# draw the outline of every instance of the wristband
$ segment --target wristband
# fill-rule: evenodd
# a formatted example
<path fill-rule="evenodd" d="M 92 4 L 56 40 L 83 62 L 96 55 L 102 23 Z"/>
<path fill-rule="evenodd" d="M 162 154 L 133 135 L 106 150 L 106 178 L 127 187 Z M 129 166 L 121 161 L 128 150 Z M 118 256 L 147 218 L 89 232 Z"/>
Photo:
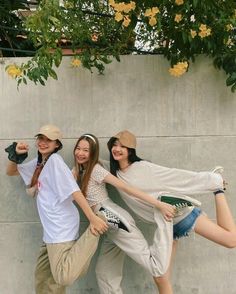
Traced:
<path fill-rule="evenodd" d="M 13 142 L 12 144 L 8 146 L 5 150 L 8 154 L 8 159 L 11 161 L 16 163 L 17 164 L 21 164 L 28 156 L 28 152 L 23 154 L 17 154 L 16 152 L 16 148 L 17 142 Z"/>
<path fill-rule="evenodd" d="M 214 192 L 213 191 L 214 195 L 216 195 L 222 193 L 224 194 L 224 190 L 218 190 Z"/>

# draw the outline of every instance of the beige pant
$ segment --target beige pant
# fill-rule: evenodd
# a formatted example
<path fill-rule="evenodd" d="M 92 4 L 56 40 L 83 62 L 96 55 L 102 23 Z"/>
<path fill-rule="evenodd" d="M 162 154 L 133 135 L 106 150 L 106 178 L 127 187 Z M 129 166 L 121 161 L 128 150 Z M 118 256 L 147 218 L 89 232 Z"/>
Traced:
<path fill-rule="evenodd" d="M 127 255 L 148 271 L 153 277 L 162 276 L 167 270 L 169 265 L 172 248 L 173 238 L 173 222 L 166 222 L 160 212 L 156 209 L 152 209 L 152 216 L 153 220 L 158 226 L 155 231 L 152 245 L 150 247 L 141 231 L 136 226 L 134 220 L 130 214 L 110 200 L 107 200 L 100 204 L 109 210 L 109 207 L 128 222 L 130 226 L 130 233 L 121 229 L 115 230 L 110 229 L 107 233 L 107 239 L 103 242 L 96 268 L 96 274 L 99 287 L 101 294 L 121 294 L 122 292 L 120 285 L 122 278 L 122 273 L 125 254 Z"/>
<path fill-rule="evenodd" d="M 95 236 L 91 233 L 89 227 L 82 236 L 78 240 L 74 241 L 51 244 L 47 244 L 41 247 L 40 254 L 37 261 L 35 274 L 36 294 L 65 294 L 65 286 L 72 284 L 77 279 L 86 273 L 92 258 L 98 246 L 99 236 Z"/>
<path fill-rule="evenodd" d="M 38 294 L 65 294 L 66 292 L 66 287 L 58 284 L 55 281 L 52 275 L 52 274 L 49 261 L 48 253 L 47 249 L 46 244 L 43 244 L 40 249 L 39 255 L 37 261 L 35 273 L 35 293 Z"/>

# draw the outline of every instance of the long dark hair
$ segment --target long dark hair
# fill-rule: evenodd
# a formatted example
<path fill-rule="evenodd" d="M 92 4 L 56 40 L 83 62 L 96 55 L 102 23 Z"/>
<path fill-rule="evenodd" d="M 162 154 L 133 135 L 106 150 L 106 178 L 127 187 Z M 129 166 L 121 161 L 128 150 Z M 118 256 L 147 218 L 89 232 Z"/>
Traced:
<path fill-rule="evenodd" d="M 84 134 L 78 139 L 76 143 L 73 151 L 75 167 L 75 173 L 76 179 L 78 183 L 83 194 L 84 195 L 86 196 L 89 181 L 93 169 L 96 164 L 99 163 L 99 144 L 98 140 L 94 135 L 90 134 Z M 86 169 L 81 165 L 79 164 L 78 163 L 75 157 L 75 151 L 78 145 L 81 140 L 86 140 L 89 144 L 89 154 L 90 152 L 88 163 Z"/>
<path fill-rule="evenodd" d="M 42 154 L 38 151 L 37 165 L 31 180 L 30 187 L 32 187 L 36 185 L 38 181 L 38 179 L 42 170 L 48 159 L 53 153 L 57 153 L 63 147 L 62 143 L 58 140 L 56 140 L 56 142 L 59 146 L 56 148 L 55 149 L 47 158 L 43 160 L 42 158 Z"/>
<path fill-rule="evenodd" d="M 115 143 L 118 139 L 114 137 L 111 137 L 107 144 L 110 155 L 110 172 L 115 176 L 117 176 L 117 171 L 120 169 L 119 162 L 113 158 L 112 151 L 112 147 L 113 147 Z M 131 164 L 135 162 L 138 162 L 144 160 L 142 159 L 136 155 L 136 149 L 132 148 L 130 148 L 126 147 L 128 151 L 128 162 Z"/>

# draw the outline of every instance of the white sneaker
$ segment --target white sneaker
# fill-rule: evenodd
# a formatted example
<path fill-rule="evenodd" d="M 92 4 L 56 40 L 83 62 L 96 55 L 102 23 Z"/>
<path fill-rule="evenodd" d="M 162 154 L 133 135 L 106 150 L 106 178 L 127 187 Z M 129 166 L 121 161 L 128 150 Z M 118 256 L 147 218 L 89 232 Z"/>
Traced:
<path fill-rule="evenodd" d="M 225 169 L 221 166 L 217 166 L 211 171 L 214 173 L 216 173 L 223 174 L 224 170 Z"/>

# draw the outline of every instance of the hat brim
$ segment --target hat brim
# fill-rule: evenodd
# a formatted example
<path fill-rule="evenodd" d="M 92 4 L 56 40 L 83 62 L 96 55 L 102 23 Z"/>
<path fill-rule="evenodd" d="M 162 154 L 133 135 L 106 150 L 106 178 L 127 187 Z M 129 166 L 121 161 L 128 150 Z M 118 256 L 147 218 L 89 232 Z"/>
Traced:
<path fill-rule="evenodd" d="M 112 137 L 111 137 L 107 143 L 107 144 L 109 151 L 112 147 L 113 143 L 115 140 L 119 140 L 122 145 L 127 148 L 132 149 L 136 149 L 136 145 L 127 143 L 127 142 L 122 141 L 122 138 L 120 138 L 117 136 L 118 137 L 114 136 Z"/>
<path fill-rule="evenodd" d="M 44 135 L 45 136 L 49 139 L 55 141 L 53 140 L 57 140 L 61 142 L 61 139 L 57 139 L 59 138 L 56 136 L 55 137 L 51 134 L 46 132 L 42 132 L 44 133 L 39 133 L 34 136 L 37 137 L 40 135 Z"/>

